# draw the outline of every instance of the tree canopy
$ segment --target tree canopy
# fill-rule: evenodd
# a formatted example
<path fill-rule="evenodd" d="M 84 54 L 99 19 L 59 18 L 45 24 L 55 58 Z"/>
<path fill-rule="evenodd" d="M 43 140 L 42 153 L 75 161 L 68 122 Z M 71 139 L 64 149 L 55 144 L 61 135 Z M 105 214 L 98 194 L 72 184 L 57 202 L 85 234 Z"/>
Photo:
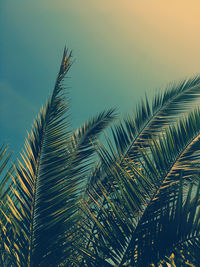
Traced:
<path fill-rule="evenodd" d="M 105 110 L 90 119 L 76 130 L 71 129 L 71 121 L 64 79 L 68 73 L 72 64 L 72 54 L 65 48 L 60 68 L 52 94 L 36 118 L 25 142 L 24 149 L 16 163 L 10 164 L 10 156 L 7 146 L 3 145 L 0 151 L 0 172 L 1 176 L 0 193 L 1 200 L 0 205 L 0 262 L 1 266 L 39 267 L 46 266 L 135 266 L 139 267 L 150 266 L 200 266 L 200 261 L 200 134 L 200 108 L 194 104 L 200 95 L 200 77 L 196 76 L 178 83 L 174 83 L 156 93 L 152 99 L 145 98 L 137 106 L 134 113 L 119 121 L 115 109 Z M 104 142 L 99 138 L 101 133 L 104 137 Z M 109 128 L 108 134 L 104 131 Z"/>

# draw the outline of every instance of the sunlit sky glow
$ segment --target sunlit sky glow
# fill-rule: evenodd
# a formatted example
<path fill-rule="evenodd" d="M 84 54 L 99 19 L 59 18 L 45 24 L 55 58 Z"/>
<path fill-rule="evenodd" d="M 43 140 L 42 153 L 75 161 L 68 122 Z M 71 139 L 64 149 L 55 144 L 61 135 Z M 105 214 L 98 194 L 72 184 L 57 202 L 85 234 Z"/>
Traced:
<path fill-rule="evenodd" d="M 117 107 L 120 114 L 129 113 L 133 111 L 135 104 L 146 92 L 150 95 L 157 88 L 163 88 L 168 82 L 185 78 L 200 72 L 200 21 L 199 16 L 200 2 L 196 0 L 187 1 L 133 0 L 103 0 L 99 1 L 89 0 L 56 0 L 31 1 L 19 0 L 15 1 L 9 0 L 0 0 L 0 7 L 0 60 L 0 129 L 1 141 L 9 144 L 10 148 L 18 152 L 22 147 L 26 134 L 26 130 L 30 130 L 33 119 L 52 91 L 63 49 L 65 44 L 72 49 L 75 61 L 70 73 L 70 78 L 66 81 L 70 87 L 71 107 L 73 126 L 77 127 L 90 117 L 108 107 Z"/>

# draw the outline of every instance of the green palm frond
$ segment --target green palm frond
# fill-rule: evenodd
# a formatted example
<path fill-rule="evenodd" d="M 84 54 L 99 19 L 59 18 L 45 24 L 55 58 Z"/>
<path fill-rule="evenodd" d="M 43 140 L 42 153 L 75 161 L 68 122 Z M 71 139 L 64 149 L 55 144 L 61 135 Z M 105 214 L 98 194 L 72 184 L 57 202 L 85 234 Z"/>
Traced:
<path fill-rule="evenodd" d="M 16 186 L 12 188 L 18 203 L 16 206 L 13 199 L 9 198 L 8 203 L 12 219 L 12 226 L 18 234 L 12 241 L 14 253 L 16 257 L 16 262 L 12 265 L 25 266 L 56 266 L 69 256 L 71 252 L 71 243 L 73 242 L 72 233 L 73 226 L 77 220 L 76 214 L 77 208 L 77 198 L 78 186 L 80 182 L 80 170 L 71 160 L 74 155 L 66 152 L 66 148 L 71 139 L 71 134 L 69 128 L 69 124 L 66 120 L 66 113 L 68 109 L 68 105 L 65 101 L 62 82 L 71 65 L 71 53 L 67 56 L 67 50 L 65 49 L 60 69 L 52 96 L 49 100 L 45 108 L 42 108 L 41 112 L 35 122 L 31 133 L 26 141 L 25 150 L 22 155 L 23 162 L 20 161 L 16 169 L 17 175 L 13 178 Z M 7 247 L 9 253 L 11 248 Z"/>
<path fill-rule="evenodd" d="M 85 159 L 89 156 L 96 151 L 95 148 L 95 143 L 100 134 L 104 130 L 116 119 L 115 109 L 109 109 L 111 110 L 101 112 L 101 113 L 94 117 L 90 119 L 79 128 L 77 129 L 73 132 L 71 144 L 72 144 L 72 151 L 77 151 L 78 153 L 75 158 Z"/>
<path fill-rule="evenodd" d="M 64 79 L 72 65 L 72 56 L 65 47 L 60 68 L 52 95 L 35 120 L 18 163 L 7 170 L 7 164 L 10 158 L 5 146 L 0 147 L 0 173 L 2 177 L 0 185 L 0 266 L 26 267 L 103 266 L 133 266 L 137 267 L 150 266 L 200 266 L 200 132 L 200 109 L 193 109 L 189 112 L 191 105 L 200 95 L 200 77 L 198 76 L 170 86 L 163 92 L 156 94 L 151 102 L 146 99 L 138 105 L 134 116 L 127 118 L 111 129 L 111 135 L 104 133 L 103 139 L 105 144 L 98 137 L 116 118 L 115 109 L 107 110 L 90 119 L 77 130 L 72 131 L 68 113 L 69 105 L 65 97 Z"/>
<path fill-rule="evenodd" d="M 153 184 L 154 190 L 151 197 L 156 193 L 158 189 L 161 194 L 162 192 L 162 184 L 166 191 L 166 186 L 176 181 L 176 178 L 182 170 L 184 178 L 188 180 L 193 179 L 195 174 L 199 173 L 199 163 L 200 141 L 200 111 L 196 109 L 188 115 L 188 117 L 180 120 L 177 124 L 163 130 L 160 137 L 158 140 L 154 139 L 148 143 L 149 150 L 141 148 L 138 151 L 140 152 L 142 159 L 138 168 L 142 168 L 143 175 L 150 178 Z M 110 145 L 110 150 L 112 151 L 111 155 L 104 149 L 103 154 L 107 155 L 103 159 L 100 165 L 91 176 L 93 180 L 98 181 L 103 177 L 104 185 L 112 178 L 105 171 L 107 167 L 110 168 L 117 161 L 119 165 L 123 165 L 123 157 L 118 155 L 116 151 Z M 127 158 L 127 160 L 133 162 L 133 164 L 127 165 L 125 162 L 126 171 L 129 171 L 128 167 L 134 165 L 132 158 Z M 90 184 L 96 184 L 94 182 Z"/>
<path fill-rule="evenodd" d="M 156 93 L 151 103 L 147 98 L 138 105 L 133 116 L 129 116 L 115 126 L 111 128 L 112 132 L 112 136 L 119 158 L 128 157 L 137 162 L 141 155 L 138 148 L 142 147 L 143 151 L 146 147 L 148 148 L 149 141 L 153 137 L 159 136 L 162 130 L 170 125 L 177 120 L 179 114 L 186 112 L 191 107 L 191 103 L 199 97 L 200 93 L 200 77 L 198 76 L 185 80 L 179 83 L 171 84 L 165 91 Z M 92 184 L 98 183 L 99 179 L 102 180 L 106 179 L 105 175 L 102 170 L 105 167 L 97 164 L 89 179 L 88 189 Z M 113 148 L 111 150 L 112 153 Z"/>
<path fill-rule="evenodd" d="M 175 120 L 177 119 L 177 115 L 182 113 L 188 110 L 191 106 L 192 101 L 196 100 L 199 96 L 200 90 L 200 77 L 196 76 L 187 80 L 185 80 L 179 83 L 170 84 L 168 88 L 164 91 L 158 92 L 153 99 L 151 104 L 146 97 L 145 101 L 141 101 L 141 104 L 137 106 L 135 113 L 132 117 L 128 116 L 125 120 L 114 127 L 112 131 L 116 146 L 119 154 L 125 154 L 131 158 L 136 159 L 138 155 L 138 148 L 142 145 L 144 149 L 146 143 L 151 136 L 159 134 L 161 128 L 165 127 L 169 125 Z"/>

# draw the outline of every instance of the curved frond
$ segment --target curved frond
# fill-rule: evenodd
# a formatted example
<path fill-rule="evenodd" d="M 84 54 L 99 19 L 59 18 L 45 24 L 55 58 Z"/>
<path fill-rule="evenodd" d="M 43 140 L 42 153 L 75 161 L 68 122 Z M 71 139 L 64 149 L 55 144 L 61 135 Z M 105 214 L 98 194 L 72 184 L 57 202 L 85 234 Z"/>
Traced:
<path fill-rule="evenodd" d="M 95 143 L 100 134 L 104 130 L 116 119 L 115 109 L 109 109 L 111 110 L 101 112 L 101 113 L 94 117 L 90 119 L 79 128 L 77 129 L 73 132 L 71 144 L 72 144 L 72 151 L 76 151 L 79 153 L 75 156 L 81 159 L 79 160 L 85 159 L 89 156 L 96 151 L 94 147 L 95 147 Z"/>
<path fill-rule="evenodd" d="M 119 154 L 123 153 L 122 154 L 135 159 L 138 157 L 138 148 L 142 146 L 144 148 L 148 139 L 160 133 L 161 128 L 165 127 L 171 124 L 172 122 L 177 120 L 177 116 L 182 113 L 188 110 L 189 107 L 191 107 L 191 103 L 199 97 L 200 89 L 200 77 L 198 76 L 181 82 L 176 84 L 172 84 L 164 91 L 158 92 L 154 97 L 151 104 L 146 97 L 145 101 L 141 101 L 141 104 L 137 106 L 134 116 L 129 116 L 122 122 L 113 128 L 113 137 Z"/>
<path fill-rule="evenodd" d="M 138 150 L 142 147 L 142 150 L 148 148 L 149 142 L 152 138 L 160 137 L 161 131 L 171 125 L 175 121 L 177 120 L 179 114 L 186 112 L 191 107 L 191 103 L 197 99 L 198 99 L 200 91 L 200 77 L 197 76 L 176 84 L 172 84 L 164 91 L 158 92 L 154 97 L 151 104 L 147 98 L 138 106 L 134 115 L 133 116 L 129 116 L 123 121 L 112 127 L 112 136 L 119 158 L 129 157 L 137 163 L 142 154 Z M 103 170 L 104 166 L 97 164 L 95 171 L 91 173 L 88 186 L 98 183 L 99 179 L 102 181 L 107 179 Z M 111 148 L 112 153 L 113 148 Z"/>
<path fill-rule="evenodd" d="M 112 137 L 104 135 L 105 145 L 99 141 L 98 137 L 116 117 L 113 109 L 105 111 L 87 121 L 83 126 L 72 132 L 68 113 L 69 105 L 65 98 L 65 90 L 63 82 L 72 64 L 72 56 L 65 47 L 60 68 L 52 95 L 37 117 L 25 143 L 24 150 L 18 163 L 5 172 L 10 155 L 6 156 L 7 147 L 0 148 L 0 174 L 6 173 L 0 184 L 0 230 L 1 242 L 0 265 L 36 267 L 87 266 L 164 266 L 168 264 L 187 267 L 183 264 L 190 263 L 196 266 L 200 266 L 200 122 L 200 109 L 194 109 L 188 114 L 191 103 L 200 96 L 200 77 L 198 76 L 170 86 L 163 92 L 156 94 L 151 103 L 146 98 L 136 109 L 135 115 L 127 118 L 111 129 Z"/>

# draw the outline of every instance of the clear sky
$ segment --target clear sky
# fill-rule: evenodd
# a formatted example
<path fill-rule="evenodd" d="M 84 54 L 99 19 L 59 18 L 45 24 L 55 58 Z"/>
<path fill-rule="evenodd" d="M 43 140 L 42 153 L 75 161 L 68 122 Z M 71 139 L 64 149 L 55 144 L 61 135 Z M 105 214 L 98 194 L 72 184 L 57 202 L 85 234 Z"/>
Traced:
<path fill-rule="evenodd" d="M 20 151 L 23 145 L 26 132 L 30 130 L 33 119 L 52 91 L 62 55 L 64 45 L 73 50 L 75 62 L 70 72 L 68 83 L 70 87 L 71 107 L 73 126 L 77 127 L 90 117 L 106 108 L 117 107 L 120 114 L 131 113 L 136 103 L 146 92 L 150 94 L 159 88 L 163 88 L 171 81 L 185 78 L 200 72 L 200 20 L 199 16 L 200 4 L 199 0 L 175 0 L 82 0 L 0 0 L 0 141 L 9 144 L 10 148 L 16 152 Z"/>

